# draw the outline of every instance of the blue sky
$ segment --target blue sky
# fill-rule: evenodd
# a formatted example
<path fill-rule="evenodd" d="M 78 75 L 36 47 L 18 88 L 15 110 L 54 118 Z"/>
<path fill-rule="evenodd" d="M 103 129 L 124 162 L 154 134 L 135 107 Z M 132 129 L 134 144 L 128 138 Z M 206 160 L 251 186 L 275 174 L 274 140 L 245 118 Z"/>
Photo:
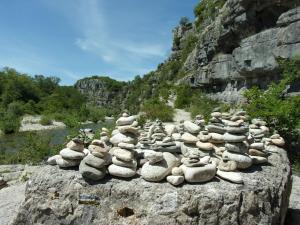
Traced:
<path fill-rule="evenodd" d="M 77 80 L 84 77 L 94 75 L 106 75 L 119 80 L 130 80 L 136 75 L 142 75 L 152 70 L 169 55 L 172 42 L 172 30 L 178 23 L 182 16 L 186 16 L 193 20 L 193 8 L 200 0 L 75 0 L 0 0 L 0 7 L 0 67 L 9 66 L 21 72 L 32 75 L 41 74 L 48 76 L 56 76 L 61 78 L 63 84 L 71 85 Z"/>

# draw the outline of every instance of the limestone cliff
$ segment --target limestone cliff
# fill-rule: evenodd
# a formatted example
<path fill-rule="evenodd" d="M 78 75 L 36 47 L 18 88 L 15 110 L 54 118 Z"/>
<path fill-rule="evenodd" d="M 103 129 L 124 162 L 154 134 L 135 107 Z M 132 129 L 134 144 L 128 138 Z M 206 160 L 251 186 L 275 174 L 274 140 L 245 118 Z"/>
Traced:
<path fill-rule="evenodd" d="M 124 108 L 124 104 L 131 105 L 134 99 L 134 105 L 139 105 L 146 99 L 161 95 L 162 89 L 168 90 L 171 86 L 181 83 L 185 83 L 191 86 L 202 90 L 214 98 L 229 102 L 238 102 L 242 100 L 241 94 L 245 89 L 256 85 L 264 89 L 272 81 L 278 81 L 280 76 L 277 59 L 282 58 L 291 58 L 300 54 L 300 0 L 209 0 L 202 0 L 197 8 L 200 13 L 194 22 L 182 20 L 179 26 L 173 30 L 173 43 L 172 52 L 168 59 L 159 65 L 156 70 L 125 84 L 120 85 L 117 90 L 110 90 L 105 82 L 94 79 L 79 81 L 75 86 L 92 101 L 101 106 L 120 106 Z M 298 86 L 293 88 L 293 92 L 300 90 Z M 123 98 L 123 105 L 119 104 Z"/>

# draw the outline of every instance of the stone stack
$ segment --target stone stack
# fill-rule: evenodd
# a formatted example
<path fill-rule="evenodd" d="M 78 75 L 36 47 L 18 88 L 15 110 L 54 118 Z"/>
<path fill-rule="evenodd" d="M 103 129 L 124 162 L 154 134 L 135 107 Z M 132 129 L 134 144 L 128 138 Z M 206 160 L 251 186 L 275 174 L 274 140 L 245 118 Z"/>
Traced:
<path fill-rule="evenodd" d="M 136 120 L 135 116 L 130 116 L 126 113 L 123 113 L 121 117 L 116 121 L 118 131 L 109 141 L 116 147 L 112 149 L 111 153 L 113 156 L 112 160 L 112 164 L 108 167 L 108 170 L 111 175 L 119 177 L 128 178 L 135 176 L 137 167 L 136 154 L 134 149 L 137 142 L 137 138 L 139 134 L 138 124 Z"/>
<path fill-rule="evenodd" d="M 126 178 L 129 178 L 135 176 L 137 167 L 137 162 L 134 149 L 135 149 L 135 145 L 130 143 L 120 142 L 117 147 L 113 148 L 112 155 L 113 155 L 112 160 L 112 164 L 108 168 L 109 173 L 114 176 Z"/>
<path fill-rule="evenodd" d="M 129 116 L 127 113 L 123 113 L 122 116 L 116 122 L 117 129 L 112 132 L 112 136 L 113 135 L 110 139 L 110 141 L 115 147 L 119 146 L 117 145 L 122 142 L 132 144 L 136 144 L 137 142 L 138 131 L 136 117 L 134 116 Z"/>
<path fill-rule="evenodd" d="M 226 126 L 226 133 L 223 135 L 225 143 L 225 151 L 222 155 L 223 160 L 220 165 L 220 170 L 230 171 L 234 170 L 235 165 L 232 161 L 236 162 L 237 169 L 246 169 L 252 165 L 252 160 L 249 156 L 248 153 L 249 146 L 247 142 L 248 131 L 248 127 L 241 116 L 244 116 L 244 111 L 237 113 L 230 118 L 230 120 L 223 120 L 223 122 Z"/>
<path fill-rule="evenodd" d="M 265 145 L 263 140 L 269 132 L 269 128 L 267 127 L 266 126 L 266 122 L 262 120 L 258 119 L 253 119 L 249 127 L 250 137 L 250 141 L 249 139 L 250 145 L 249 154 L 253 160 L 254 165 L 255 164 L 266 163 L 267 161 L 267 154 L 265 150 Z"/>
<path fill-rule="evenodd" d="M 74 138 L 74 139 L 67 143 L 66 148 L 65 148 L 61 150 L 59 155 L 56 155 L 48 159 L 48 163 L 51 165 L 57 165 L 62 168 L 74 167 L 79 165 L 81 160 L 85 157 L 84 148 L 84 144 L 82 140 L 78 138 Z"/>
<path fill-rule="evenodd" d="M 195 118 L 195 119 L 194 123 L 199 126 L 199 127 L 204 128 L 205 124 L 205 120 L 203 116 L 201 115 L 197 115 Z"/>
<path fill-rule="evenodd" d="M 225 125 L 223 124 L 222 117 L 223 116 L 221 112 L 216 111 L 216 112 L 211 113 L 211 117 L 208 124 L 205 129 L 208 131 L 202 131 L 198 137 L 202 137 L 202 141 L 200 140 L 202 142 L 208 142 L 212 143 L 213 145 L 214 150 L 217 156 L 218 154 L 220 157 L 225 150 L 224 143 L 224 139 L 223 135 L 226 131 Z M 208 141 L 207 140 L 208 136 L 209 137 Z"/>
<path fill-rule="evenodd" d="M 104 178 L 106 174 L 106 166 L 110 164 L 111 160 L 111 157 L 109 153 L 109 147 L 107 147 L 105 143 L 101 140 L 93 140 L 91 144 L 88 148 L 90 152 L 81 162 L 79 167 L 79 171 L 81 174 L 83 178 L 96 181 Z"/>

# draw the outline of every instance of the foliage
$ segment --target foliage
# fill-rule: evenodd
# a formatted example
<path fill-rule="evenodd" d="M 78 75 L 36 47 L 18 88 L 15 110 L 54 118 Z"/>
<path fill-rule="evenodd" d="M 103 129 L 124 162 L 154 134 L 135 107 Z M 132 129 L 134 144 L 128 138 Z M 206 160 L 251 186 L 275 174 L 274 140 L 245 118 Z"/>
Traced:
<path fill-rule="evenodd" d="M 256 87 L 250 89 L 245 92 L 245 96 L 248 101 L 247 107 L 247 111 L 251 117 L 257 117 L 266 120 L 269 125 L 272 129 L 276 130 L 286 139 L 286 143 L 289 144 L 299 141 L 300 135 L 298 126 L 300 122 L 300 96 L 289 97 L 284 95 L 287 85 L 290 85 L 297 80 L 299 81 L 300 77 L 300 60 L 294 60 L 279 60 L 279 64 L 281 69 L 283 79 L 277 84 L 275 83 L 270 84 L 266 91 L 261 90 Z"/>
<path fill-rule="evenodd" d="M 205 20 L 209 19 L 214 20 L 217 15 L 219 11 L 223 6 L 225 4 L 226 0 L 201 0 L 195 8 L 194 11 L 195 17 L 197 18 L 196 22 L 196 26 L 199 27 L 202 25 Z"/>
<path fill-rule="evenodd" d="M 157 98 L 153 98 L 153 99 L 148 100 L 145 102 L 144 103 L 141 110 L 144 112 L 144 116 L 143 120 L 148 119 L 152 120 L 159 119 L 164 122 L 172 121 L 173 119 L 174 109 L 173 111 L 172 107 L 168 106 Z"/>
<path fill-rule="evenodd" d="M 50 146 L 50 138 L 46 136 L 37 134 L 38 133 L 29 132 L 31 133 L 26 133 L 25 139 L 21 146 L 21 147 L 18 152 L 1 152 L 0 157 L 0 164 L 35 164 L 39 163 L 43 160 L 44 160 L 49 156 L 57 154 L 58 151 L 64 147 L 62 145 Z"/>
<path fill-rule="evenodd" d="M 52 118 L 51 117 L 47 115 L 43 115 L 41 118 L 40 123 L 45 126 L 47 125 L 51 125 L 52 123 Z"/>
<path fill-rule="evenodd" d="M 1 116 L 0 125 L 0 130 L 7 134 L 13 133 L 18 131 L 20 127 L 20 118 L 15 116 L 16 115 L 11 115 L 6 113 L 6 114 Z"/>

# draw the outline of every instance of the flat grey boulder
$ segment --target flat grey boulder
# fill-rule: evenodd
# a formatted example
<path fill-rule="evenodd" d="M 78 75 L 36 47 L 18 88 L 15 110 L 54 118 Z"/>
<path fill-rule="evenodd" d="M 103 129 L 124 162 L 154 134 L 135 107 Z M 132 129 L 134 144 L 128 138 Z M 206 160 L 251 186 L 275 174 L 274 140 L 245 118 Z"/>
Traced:
<path fill-rule="evenodd" d="M 106 176 L 103 180 L 93 183 L 86 182 L 77 170 L 63 170 L 56 166 L 43 166 L 32 176 L 26 186 L 25 200 L 17 212 L 13 225 L 32 225 L 36 224 L 55 225 L 59 224 L 88 225 L 153 224 L 190 224 L 194 225 L 205 224 L 259 225 L 283 224 L 285 217 L 291 185 L 291 172 L 288 159 L 285 151 L 272 145 L 269 149 L 274 152 L 268 158 L 270 164 L 253 165 L 247 173 L 242 173 L 244 185 L 236 184 L 217 178 L 209 182 L 198 184 L 185 183 L 175 187 L 165 182 L 158 183 L 148 182 L 141 178 L 137 177 L 127 180 Z M 125 214 L 120 212 L 131 212 Z"/>
<path fill-rule="evenodd" d="M 222 156 L 224 158 L 226 158 L 230 160 L 230 161 L 234 161 L 237 162 L 237 168 L 240 169 L 245 169 L 249 168 L 252 164 L 252 160 L 248 155 L 244 154 L 235 153 L 227 151 L 225 151 Z"/>

